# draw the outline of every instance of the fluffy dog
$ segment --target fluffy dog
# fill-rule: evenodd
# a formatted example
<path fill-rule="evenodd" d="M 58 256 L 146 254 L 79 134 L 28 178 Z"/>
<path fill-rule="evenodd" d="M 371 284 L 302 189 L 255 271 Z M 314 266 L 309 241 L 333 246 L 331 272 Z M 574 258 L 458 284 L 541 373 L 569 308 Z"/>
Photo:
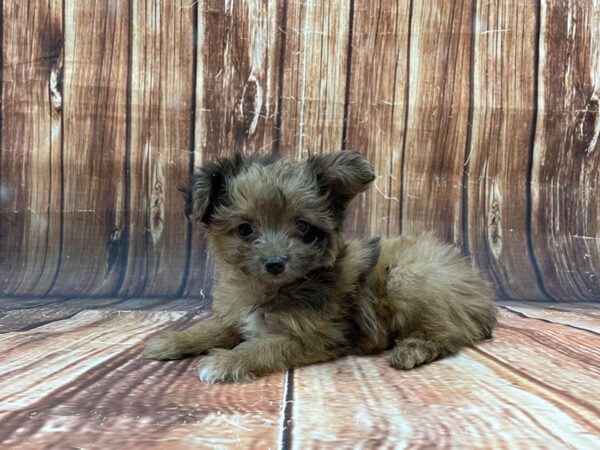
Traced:
<path fill-rule="evenodd" d="M 375 177 L 371 165 L 358 152 L 340 151 L 299 161 L 252 159 L 239 155 L 207 165 L 192 176 L 190 185 L 191 217 L 202 222 L 212 250 L 219 259 L 220 279 L 214 290 L 213 315 L 181 332 L 167 332 L 146 343 L 145 355 L 151 359 L 167 360 L 210 353 L 199 361 L 198 373 L 201 380 L 207 382 L 244 381 L 276 371 L 329 360 L 350 354 L 366 355 L 389 349 L 389 362 L 394 368 L 409 369 L 456 352 L 462 347 L 490 337 L 497 318 L 490 285 L 477 274 L 455 249 L 429 235 L 347 241 L 341 236 L 344 212 L 351 199 L 368 188 Z"/>

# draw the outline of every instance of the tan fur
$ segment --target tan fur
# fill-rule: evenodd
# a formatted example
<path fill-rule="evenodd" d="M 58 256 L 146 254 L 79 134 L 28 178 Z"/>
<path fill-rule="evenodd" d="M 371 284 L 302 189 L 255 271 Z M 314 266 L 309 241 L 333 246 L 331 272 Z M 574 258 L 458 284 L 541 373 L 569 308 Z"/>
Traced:
<path fill-rule="evenodd" d="M 428 235 L 344 242 L 341 232 L 344 209 L 353 197 L 367 188 L 374 178 L 371 166 L 359 153 L 345 151 L 312 158 L 307 161 L 255 161 L 239 156 L 206 166 L 191 179 L 190 200 L 192 216 L 203 222 L 213 252 L 219 257 L 220 280 L 214 290 L 213 317 L 181 332 L 167 332 L 146 343 L 145 356 L 155 359 L 176 359 L 210 352 L 198 364 L 198 375 L 204 382 L 244 381 L 273 372 L 332 359 L 351 354 L 368 354 L 389 350 L 389 362 L 394 367 L 408 369 L 456 352 L 463 347 L 491 337 L 496 320 L 496 310 L 490 285 L 480 277 L 454 248 Z M 272 257 L 278 257 L 286 265 L 281 273 L 273 275 L 266 268 Z M 248 224 L 253 234 L 244 237 L 242 224 Z"/>

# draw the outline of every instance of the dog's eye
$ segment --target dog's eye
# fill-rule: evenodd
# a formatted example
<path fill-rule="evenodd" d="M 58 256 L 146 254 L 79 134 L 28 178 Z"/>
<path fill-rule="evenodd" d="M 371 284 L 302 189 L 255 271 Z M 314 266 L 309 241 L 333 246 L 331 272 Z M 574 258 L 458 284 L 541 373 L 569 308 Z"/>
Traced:
<path fill-rule="evenodd" d="M 297 220 L 296 225 L 297 229 L 299 232 L 304 234 L 307 233 L 310 227 L 310 226 L 306 221 L 299 219 L 301 220 Z"/>
<path fill-rule="evenodd" d="M 250 224 L 247 223 L 243 223 L 238 226 L 238 232 L 242 237 L 246 237 L 250 236 L 253 232 L 253 230 Z"/>

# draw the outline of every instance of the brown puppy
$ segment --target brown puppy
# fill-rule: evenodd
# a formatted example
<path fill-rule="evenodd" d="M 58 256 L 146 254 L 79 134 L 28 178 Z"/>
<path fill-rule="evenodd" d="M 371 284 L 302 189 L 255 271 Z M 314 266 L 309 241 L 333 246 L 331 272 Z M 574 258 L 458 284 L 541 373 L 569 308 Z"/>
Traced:
<path fill-rule="evenodd" d="M 393 368 L 408 369 L 456 352 L 462 347 L 490 337 L 496 321 L 496 312 L 490 285 L 471 269 L 456 250 L 429 235 L 345 242 L 341 232 L 345 208 L 351 199 L 368 188 L 374 177 L 372 166 L 357 152 L 342 151 L 312 158 L 306 161 L 253 160 L 239 155 L 205 166 L 191 178 L 192 217 L 202 222 L 212 249 L 220 261 L 220 280 L 214 291 L 213 316 L 181 332 L 168 332 L 148 341 L 144 355 L 154 359 L 175 359 L 211 352 L 199 362 L 198 375 L 205 382 L 242 381 L 284 369 L 333 359 L 349 354 L 368 354 L 390 349 L 389 360 Z"/>

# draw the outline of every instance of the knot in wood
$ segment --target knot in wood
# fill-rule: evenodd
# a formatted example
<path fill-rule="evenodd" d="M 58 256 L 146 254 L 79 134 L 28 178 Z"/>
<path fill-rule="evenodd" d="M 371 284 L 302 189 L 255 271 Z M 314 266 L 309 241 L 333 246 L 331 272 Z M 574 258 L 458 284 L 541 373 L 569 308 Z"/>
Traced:
<path fill-rule="evenodd" d="M 254 75 L 251 74 L 244 86 L 242 93 L 242 97 L 237 107 L 238 116 L 237 118 L 240 123 L 240 126 L 249 137 L 255 133 L 259 120 L 263 102 L 262 89 L 258 81 Z"/>

